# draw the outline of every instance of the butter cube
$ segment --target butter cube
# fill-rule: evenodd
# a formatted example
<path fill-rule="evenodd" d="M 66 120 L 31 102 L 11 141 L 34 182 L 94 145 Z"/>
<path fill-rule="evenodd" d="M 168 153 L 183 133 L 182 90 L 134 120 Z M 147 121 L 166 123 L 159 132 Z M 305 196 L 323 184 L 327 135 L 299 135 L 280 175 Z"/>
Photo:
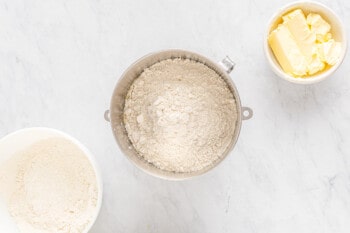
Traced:
<path fill-rule="evenodd" d="M 307 63 L 292 35 L 288 29 L 285 25 L 279 25 L 278 28 L 271 32 L 268 39 L 271 48 L 273 52 L 279 63 L 285 72 L 297 76 L 302 76 L 307 74 Z"/>
<path fill-rule="evenodd" d="M 307 19 L 306 20 L 308 25 L 310 25 L 310 29 L 318 35 L 324 36 L 328 33 L 330 32 L 331 26 L 318 14 L 310 13 L 307 17 Z"/>
<path fill-rule="evenodd" d="M 308 63 L 312 61 L 315 48 L 316 35 L 310 31 L 309 27 L 306 20 L 304 13 L 299 9 L 297 9 L 286 15 L 282 17 L 283 19 L 283 23 L 288 29 L 292 35 L 298 46 L 300 50 L 305 57 Z"/>
<path fill-rule="evenodd" d="M 326 35 L 316 34 L 316 41 L 320 43 L 326 42 L 330 40 L 331 38 L 332 40 L 332 35 L 333 34 L 329 33 L 324 34 Z"/>
<path fill-rule="evenodd" d="M 321 57 L 315 56 L 314 56 L 312 60 L 308 65 L 308 74 L 311 75 L 312 75 L 324 69 L 325 67 L 325 63 L 319 58 Z"/>
<path fill-rule="evenodd" d="M 333 65 L 337 63 L 340 57 L 341 51 L 342 51 L 340 42 L 337 42 L 333 39 L 318 45 L 318 51 L 320 59 L 330 65 Z"/>

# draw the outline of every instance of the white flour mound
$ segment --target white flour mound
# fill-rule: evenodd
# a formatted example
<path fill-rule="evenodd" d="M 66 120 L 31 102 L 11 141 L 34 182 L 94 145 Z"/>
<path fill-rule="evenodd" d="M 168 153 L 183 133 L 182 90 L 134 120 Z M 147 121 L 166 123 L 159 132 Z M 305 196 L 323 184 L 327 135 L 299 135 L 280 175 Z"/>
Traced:
<path fill-rule="evenodd" d="M 82 233 L 91 221 L 97 208 L 97 200 L 98 196 L 97 185 L 97 180 L 92 166 L 84 153 L 74 144 L 66 139 L 53 137 L 38 142 L 32 145 L 25 150 L 19 153 L 0 167 L 0 194 L 7 202 L 9 212 L 16 222 L 21 233 Z"/>
<path fill-rule="evenodd" d="M 237 117 L 236 104 L 234 98 L 225 81 L 213 70 L 201 63 L 186 59 L 168 59 L 155 64 L 144 70 L 131 86 L 126 97 L 124 112 L 124 123 L 129 137 L 134 147 L 142 157 L 159 168 L 167 171 L 180 172 L 191 172 L 200 170 L 211 164 L 219 158 L 227 148 L 231 141 L 234 134 Z"/>

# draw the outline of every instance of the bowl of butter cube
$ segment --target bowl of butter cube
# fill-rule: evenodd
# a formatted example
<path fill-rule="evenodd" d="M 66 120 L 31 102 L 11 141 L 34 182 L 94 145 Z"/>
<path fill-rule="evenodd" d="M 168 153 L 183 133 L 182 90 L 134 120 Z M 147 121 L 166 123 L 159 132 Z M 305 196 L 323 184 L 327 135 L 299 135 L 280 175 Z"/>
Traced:
<path fill-rule="evenodd" d="M 304 2 L 295 2 L 281 8 L 270 20 L 264 38 L 264 51 L 267 59 L 272 69 L 276 75 L 290 82 L 300 84 L 311 84 L 319 82 L 332 75 L 338 68 L 344 59 L 347 49 L 347 42 L 345 28 L 343 24 L 335 12 L 328 7 L 320 3 L 311 1 Z"/>

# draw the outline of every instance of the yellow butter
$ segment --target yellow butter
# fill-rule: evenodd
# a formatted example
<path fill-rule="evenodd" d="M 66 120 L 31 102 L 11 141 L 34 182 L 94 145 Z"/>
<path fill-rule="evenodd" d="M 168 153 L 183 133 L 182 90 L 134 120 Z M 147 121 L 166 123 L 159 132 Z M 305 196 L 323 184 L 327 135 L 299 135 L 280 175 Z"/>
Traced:
<path fill-rule="evenodd" d="M 277 29 L 272 32 L 268 38 L 271 48 L 280 64 L 285 72 L 291 74 L 291 75 L 302 76 L 307 74 L 307 63 L 304 57 L 294 39 L 292 35 L 286 26 L 280 25 Z"/>
<path fill-rule="evenodd" d="M 332 40 L 332 35 L 331 33 L 327 33 L 324 35 L 320 34 L 316 34 L 316 42 L 321 43 L 329 41 L 331 38 Z"/>
<path fill-rule="evenodd" d="M 301 9 L 297 9 L 281 17 L 283 18 L 283 23 L 279 24 L 277 28 L 270 33 L 268 40 L 270 46 L 276 58 L 284 71 L 289 74 L 295 77 L 306 77 L 317 73 L 325 69 L 326 65 L 333 65 L 338 62 L 341 54 L 341 43 L 334 41 L 330 32 L 331 27 L 320 15 L 313 13 L 308 14 L 306 17 Z"/>
<path fill-rule="evenodd" d="M 321 70 L 323 70 L 324 69 L 326 65 L 325 65 L 324 61 L 321 60 L 319 56 L 314 56 L 312 60 L 308 65 L 308 74 L 311 75 L 315 74 Z"/>
<path fill-rule="evenodd" d="M 324 43 L 318 45 L 318 53 L 321 60 L 326 63 L 330 65 L 332 65 L 336 64 L 339 60 L 339 59 L 341 52 L 341 43 L 334 41 L 334 39 L 332 39 Z"/>
<path fill-rule="evenodd" d="M 309 27 L 306 20 L 304 13 L 299 9 L 290 13 L 283 17 L 283 25 L 285 25 L 291 33 L 298 46 L 308 63 L 312 62 L 312 58 L 315 51 L 315 47 L 316 35 L 310 31 Z"/>
<path fill-rule="evenodd" d="M 310 30 L 314 32 L 315 34 L 323 36 L 330 32 L 331 26 L 319 15 L 314 13 L 310 13 L 307 17 L 307 23 L 310 27 Z"/>

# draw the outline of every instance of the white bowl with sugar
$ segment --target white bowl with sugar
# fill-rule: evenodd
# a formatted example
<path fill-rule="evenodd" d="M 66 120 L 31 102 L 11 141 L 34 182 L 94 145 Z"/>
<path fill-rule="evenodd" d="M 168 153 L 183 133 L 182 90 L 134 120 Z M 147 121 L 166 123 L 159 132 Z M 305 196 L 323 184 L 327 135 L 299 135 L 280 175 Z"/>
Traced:
<path fill-rule="evenodd" d="M 20 233 L 35 232 L 63 232 L 69 232 L 86 233 L 90 230 L 96 219 L 100 210 L 102 201 L 102 182 L 99 170 L 92 154 L 76 139 L 58 130 L 47 128 L 28 128 L 11 133 L 0 140 L 0 197 L 6 208 L 0 211 L 7 211 L 16 225 Z"/>

